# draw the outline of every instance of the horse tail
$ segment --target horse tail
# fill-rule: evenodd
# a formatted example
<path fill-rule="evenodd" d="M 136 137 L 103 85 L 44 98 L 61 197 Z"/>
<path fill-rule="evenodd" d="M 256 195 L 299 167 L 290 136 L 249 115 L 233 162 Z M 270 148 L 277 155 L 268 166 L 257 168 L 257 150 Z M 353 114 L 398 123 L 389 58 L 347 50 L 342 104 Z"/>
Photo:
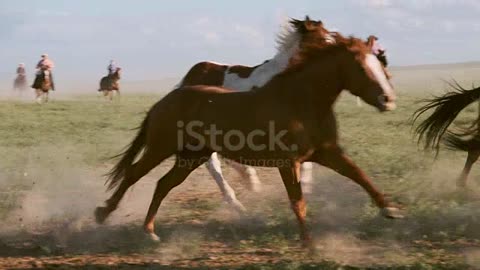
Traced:
<path fill-rule="evenodd" d="M 126 175 L 132 166 L 132 164 L 137 156 L 146 145 L 146 134 L 148 125 L 148 121 L 149 117 L 147 116 L 142 123 L 136 136 L 125 151 L 111 158 L 115 158 L 122 157 L 108 174 L 107 173 L 108 178 L 106 184 L 108 184 L 107 191 L 112 189 L 118 186 L 120 182 Z"/>
<path fill-rule="evenodd" d="M 474 136 L 470 138 L 464 138 L 464 137 L 457 134 L 451 133 L 449 132 L 446 136 L 444 140 L 445 145 L 449 148 L 453 150 L 467 151 L 474 150 L 480 150 L 480 136 L 478 135 Z"/>
<path fill-rule="evenodd" d="M 421 115 L 432 109 L 435 109 L 433 113 L 416 127 L 415 133 L 418 137 L 418 142 L 425 140 L 424 149 L 434 149 L 438 155 L 439 145 L 443 136 L 447 131 L 447 129 L 463 109 L 480 98 L 480 87 L 471 89 L 466 89 L 462 87 L 455 81 L 449 85 L 454 89 L 442 96 L 431 98 L 433 99 L 423 100 L 427 104 L 416 110 L 413 115 L 413 122 L 417 121 Z M 451 133 L 449 132 L 446 140 L 447 144 L 455 148 L 464 148 L 467 141 L 460 143 L 459 138 L 460 134 Z"/>

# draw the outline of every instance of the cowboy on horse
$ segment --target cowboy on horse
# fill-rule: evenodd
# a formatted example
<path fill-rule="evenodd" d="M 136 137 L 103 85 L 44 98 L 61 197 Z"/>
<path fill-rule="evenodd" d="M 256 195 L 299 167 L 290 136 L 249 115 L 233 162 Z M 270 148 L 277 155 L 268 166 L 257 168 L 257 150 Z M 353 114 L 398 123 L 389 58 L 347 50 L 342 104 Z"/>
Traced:
<path fill-rule="evenodd" d="M 26 72 L 24 63 L 20 63 L 17 68 L 16 72 L 17 76 L 26 76 Z"/>
<path fill-rule="evenodd" d="M 16 71 L 17 76 L 16 77 L 14 81 L 14 90 L 25 90 L 27 85 L 26 78 L 26 72 L 24 63 L 20 63 L 17 68 Z"/>
<path fill-rule="evenodd" d="M 117 67 L 115 62 L 114 60 L 110 60 L 110 63 L 107 68 L 108 72 L 108 75 L 112 75 L 117 71 Z"/>
<path fill-rule="evenodd" d="M 41 59 L 38 63 L 36 67 L 37 69 L 36 77 L 34 82 L 32 86 L 32 88 L 36 89 L 40 89 L 48 91 L 49 89 L 43 89 L 42 85 L 46 78 L 49 78 L 51 91 L 52 90 L 55 90 L 53 82 L 52 70 L 54 66 L 54 64 L 52 60 L 50 60 L 47 54 L 41 54 Z"/>
<path fill-rule="evenodd" d="M 371 47 L 372 53 L 373 54 L 377 57 L 380 62 L 386 67 L 388 66 L 388 64 L 385 53 L 386 51 L 383 46 L 382 46 L 378 40 L 378 37 L 374 36 L 375 35 L 370 35 L 367 40 L 367 44 Z"/>
<path fill-rule="evenodd" d="M 108 72 L 108 75 L 103 77 L 100 82 L 100 87 L 98 90 L 99 92 L 103 92 L 104 96 L 108 96 L 111 101 L 113 98 L 113 91 L 117 91 L 117 94 L 120 94 L 118 81 L 120 80 L 120 74 L 121 68 L 116 66 L 114 60 L 111 60 L 110 63 L 107 68 Z"/>

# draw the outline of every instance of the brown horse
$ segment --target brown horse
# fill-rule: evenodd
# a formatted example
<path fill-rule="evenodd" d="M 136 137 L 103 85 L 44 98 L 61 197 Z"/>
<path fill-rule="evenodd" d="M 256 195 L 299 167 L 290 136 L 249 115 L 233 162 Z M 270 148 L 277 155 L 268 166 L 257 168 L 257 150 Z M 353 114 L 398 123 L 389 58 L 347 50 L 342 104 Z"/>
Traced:
<path fill-rule="evenodd" d="M 113 99 L 113 92 L 116 91 L 118 96 L 120 95 L 119 84 L 118 82 L 120 79 L 121 68 L 117 68 L 115 72 L 106 76 L 102 77 L 100 81 L 100 87 L 98 91 L 103 93 L 105 97 L 109 96 L 108 97 L 111 102 Z"/>
<path fill-rule="evenodd" d="M 318 42 L 334 43 L 333 35 L 336 33 L 330 33 L 323 25 L 322 21 L 315 21 L 306 16 L 304 20 L 291 19 L 277 39 L 278 47 L 277 53 L 273 58 L 253 67 L 238 65 L 225 65 L 212 62 L 201 62 L 194 65 L 187 73 L 183 79 L 178 85 L 178 87 L 193 85 L 206 85 L 221 86 L 238 91 L 249 91 L 256 87 L 261 87 L 275 76 L 286 69 L 291 59 L 303 45 L 304 42 L 308 42 L 312 36 L 316 37 L 323 36 Z M 213 153 L 207 163 L 207 168 L 219 187 L 223 194 L 224 200 L 233 206 L 238 212 L 243 213 L 246 209 L 237 198 L 233 189 L 225 179 L 223 175 L 220 161 L 217 154 Z M 228 163 L 245 178 L 249 180 L 252 191 L 260 191 L 260 182 L 255 169 L 250 166 L 246 166 L 233 162 Z M 308 162 L 302 164 L 301 171 L 301 182 L 305 191 L 310 192 L 312 179 L 312 164 Z"/>
<path fill-rule="evenodd" d="M 35 81 L 32 87 L 35 89 L 36 95 L 36 102 L 39 104 L 45 103 L 49 101 L 49 91 L 53 88 L 53 84 L 52 80 L 51 71 L 44 69 L 42 69 L 39 74 L 36 75 Z"/>
<path fill-rule="evenodd" d="M 28 88 L 27 83 L 27 79 L 25 74 L 18 74 L 14 81 L 13 86 L 13 90 L 22 92 Z"/>
<path fill-rule="evenodd" d="M 310 234 L 306 226 L 306 207 L 299 179 L 300 163 L 308 161 L 318 163 L 332 168 L 356 182 L 365 189 L 386 217 L 397 217 L 398 209 L 392 206 L 370 180 L 342 151 L 337 141 L 337 130 L 333 106 L 343 89 L 347 89 L 381 111 L 393 110 L 395 106 L 393 89 L 385 74 L 381 64 L 361 39 L 337 37 L 334 45 L 319 41 L 324 36 L 318 35 L 302 46 L 285 70 L 263 86 L 247 92 L 234 92 L 225 88 L 209 86 L 190 86 L 177 89 L 171 92 L 152 107 L 143 122 L 137 135 L 110 174 L 109 189 L 116 189 L 104 207 L 98 207 L 95 212 L 97 222 L 102 223 L 118 205 L 128 188 L 168 157 L 175 155 L 176 161 L 172 169 L 158 181 L 144 224 L 144 229 L 154 240 L 159 238 L 154 232 L 154 218 L 162 201 L 170 190 L 182 183 L 191 172 L 207 161 L 212 152 L 216 152 L 229 159 L 248 165 L 278 168 L 300 226 L 301 237 L 305 244 L 310 243 Z M 141 152 L 141 157 L 135 161 Z"/>
<path fill-rule="evenodd" d="M 447 130 L 448 128 L 464 108 L 480 99 L 480 87 L 469 89 L 465 89 L 455 82 L 449 85 L 454 89 L 441 96 L 426 100 L 425 105 L 416 110 L 413 120 L 415 121 L 426 112 L 433 110 L 432 114 L 421 122 L 416 128 L 415 131 L 418 136 L 419 142 L 425 140 L 425 149 L 433 148 L 438 153 L 441 141 L 444 141 L 447 147 L 456 150 L 464 151 L 468 153 L 464 167 L 457 181 L 457 186 L 461 188 L 466 187 L 469 174 L 473 165 L 480 156 L 480 109 L 478 118 L 471 122 L 470 126 L 461 132 L 454 133 Z"/>

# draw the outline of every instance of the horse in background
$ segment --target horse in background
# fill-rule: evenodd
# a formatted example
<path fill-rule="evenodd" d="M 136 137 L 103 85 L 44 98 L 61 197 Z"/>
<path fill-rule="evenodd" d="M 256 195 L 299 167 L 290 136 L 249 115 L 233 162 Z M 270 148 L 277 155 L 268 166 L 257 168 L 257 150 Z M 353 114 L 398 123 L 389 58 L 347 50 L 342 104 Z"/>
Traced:
<path fill-rule="evenodd" d="M 424 150 L 431 149 L 435 150 L 438 156 L 441 142 L 443 142 L 448 148 L 467 152 L 467 158 L 463 169 L 457 180 L 457 186 L 461 188 L 466 188 L 468 177 L 473 165 L 480 156 L 480 110 L 477 118 L 471 122 L 469 126 L 457 132 L 447 130 L 463 109 L 480 99 L 480 87 L 469 89 L 465 89 L 456 82 L 449 84 L 453 91 L 448 92 L 444 95 L 425 100 L 426 104 L 415 111 L 413 118 L 413 123 L 419 120 L 422 115 L 433 110 L 433 113 L 421 122 L 415 129 L 415 133 L 418 137 L 418 142 L 425 141 Z"/>
<path fill-rule="evenodd" d="M 118 67 L 114 73 L 103 77 L 100 81 L 100 87 L 98 91 L 103 93 L 103 95 L 109 99 L 111 102 L 113 99 L 113 92 L 115 91 L 117 92 L 117 96 L 120 96 L 120 92 L 119 81 L 121 77 L 121 68 Z"/>
<path fill-rule="evenodd" d="M 13 90 L 15 91 L 19 91 L 20 95 L 21 94 L 26 90 L 28 89 L 28 85 L 26 75 L 24 74 L 18 74 L 14 80 L 13 85 Z"/>
<path fill-rule="evenodd" d="M 338 143 L 337 125 L 333 107 L 341 92 L 346 89 L 380 111 L 389 111 L 395 108 L 395 96 L 392 85 L 387 78 L 383 67 L 362 40 L 337 36 L 334 44 L 321 42 L 325 37 L 317 33 L 296 52 L 284 71 L 276 75 L 265 84 L 251 91 L 240 92 L 220 87 L 200 85 L 182 87 L 172 91 L 155 104 L 146 115 L 137 134 L 112 170 L 108 182 L 108 190 L 116 189 L 104 206 L 95 210 L 96 221 L 101 224 L 117 207 L 128 189 L 155 167 L 173 155 L 177 158 L 172 169 L 158 181 L 144 224 L 144 230 L 152 239 L 159 240 L 154 231 L 154 220 L 161 202 L 173 188 L 183 183 L 190 173 L 200 166 L 215 152 L 231 160 L 248 165 L 278 168 L 300 228 L 301 239 L 306 246 L 311 244 L 310 233 L 306 224 L 306 206 L 300 181 L 300 167 L 303 162 L 313 162 L 329 167 L 360 185 L 370 196 L 385 217 L 392 218 L 400 217 L 398 209 L 389 202 L 366 175 L 341 149 Z M 248 137 L 254 132 L 264 136 L 253 136 L 251 143 L 231 147 L 226 133 L 212 133 L 212 124 L 217 131 L 235 130 Z M 272 122 L 276 133 L 280 132 L 286 136 L 277 140 L 270 135 Z M 184 132 L 179 137 L 179 127 L 183 126 L 188 131 L 190 124 L 195 124 L 194 132 Z"/>
<path fill-rule="evenodd" d="M 275 76 L 285 70 L 292 58 L 305 43 L 310 41 L 311 37 L 315 37 L 317 42 L 330 43 L 335 42 L 334 37 L 335 33 L 331 33 L 323 26 L 323 22 L 312 20 L 307 15 L 304 20 L 291 19 L 279 35 L 277 41 L 277 53 L 273 58 L 255 66 L 231 65 L 222 64 L 211 62 L 201 62 L 194 65 L 187 73 L 177 87 L 196 85 L 202 85 L 221 86 L 238 91 L 249 91 L 255 88 L 263 86 Z M 207 168 L 211 175 L 215 180 L 221 191 L 225 201 L 231 205 L 238 212 L 243 213 L 246 209 L 237 198 L 234 190 L 225 179 L 223 175 L 220 160 L 217 153 L 213 153 L 207 163 Z M 249 179 L 250 189 L 254 191 L 259 191 L 261 185 L 255 169 L 251 166 L 247 166 L 228 160 L 228 164 L 233 168 L 244 178 Z M 310 193 L 312 188 L 312 164 L 306 161 L 301 168 L 301 181 L 307 193 Z M 318 39 L 319 36 L 323 38 Z"/>

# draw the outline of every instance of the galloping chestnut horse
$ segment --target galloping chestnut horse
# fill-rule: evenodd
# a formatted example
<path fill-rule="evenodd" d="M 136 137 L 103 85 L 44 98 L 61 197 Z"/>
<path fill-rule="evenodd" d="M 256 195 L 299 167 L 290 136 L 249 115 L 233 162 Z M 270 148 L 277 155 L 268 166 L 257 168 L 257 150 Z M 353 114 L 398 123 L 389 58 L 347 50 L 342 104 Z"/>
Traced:
<path fill-rule="evenodd" d="M 120 95 L 119 87 L 119 83 L 118 82 L 120 79 L 121 68 L 117 68 L 115 72 L 112 74 L 107 75 L 109 76 L 104 76 L 100 81 L 100 87 L 98 91 L 103 93 L 105 97 L 109 96 L 108 97 L 111 102 L 113 99 L 113 91 L 117 91 L 117 95 Z"/>
<path fill-rule="evenodd" d="M 260 87 L 264 85 L 276 75 L 286 69 L 291 58 L 297 53 L 303 42 L 308 42 L 312 35 L 320 35 L 325 38 L 318 42 L 334 42 L 332 35 L 328 30 L 324 28 L 322 21 L 315 21 L 306 16 L 304 20 L 290 19 L 288 27 L 285 32 L 280 35 L 278 39 L 278 51 L 274 58 L 266 61 L 262 64 L 253 67 L 238 65 L 226 65 L 210 62 L 201 62 L 196 64 L 190 69 L 182 80 L 177 86 L 179 87 L 195 85 L 204 85 L 221 86 L 238 91 L 247 91 L 251 90 L 255 87 Z M 212 175 L 224 196 L 224 200 L 233 206 L 235 210 L 241 213 L 245 211 L 245 208 L 237 198 L 234 191 L 225 179 L 222 172 L 220 161 L 216 153 L 213 153 L 207 163 L 207 168 L 211 175 Z M 228 163 L 242 175 L 249 180 L 251 189 L 258 192 L 260 184 L 256 171 L 252 166 L 245 166 L 235 162 Z M 308 162 L 302 163 L 301 178 L 301 182 L 303 186 L 307 191 L 311 191 L 312 173 L 312 164 Z"/>
<path fill-rule="evenodd" d="M 300 226 L 301 238 L 306 245 L 310 243 L 310 234 L 306 226 L 306 205 L 299 180 L 301 162 L 315 162 L 334 169 L 362 186 L 381 210 L 382 215 L 390 218 L 399 217 L 398 211 L 373 184 L 369 178 L 343 153 L 338 143 L 337 130 L 333 107 L 340 94 L 345 88 L 381 112 L 395 109 L 395 95 L 382 66 L 362 40 L 337 35 L 334 45 L 319 41 L 325 37 L 316 33 L 293 57 L 286 69 L 264 85 L 248 92 L 235 92 L 226 88 L 210 86 L 189 86 L 175 89 L 154 105 L 147 114 L 136 137 L 111 171 L 108 189 L 116 189 L 104 207 L 97 207 L 95 214 L 98 223 L 102 223 L 117 207 L 128 188 L 168 157 L 175 155 L 176 161 L 172 169 L 158 181 L 144 224 L 144 230 L 154 239 L 159 239 L 154 230 L 154 218 L 162 201 L 171 190 L 182 183 L 189 174 L 205 162 L 214 151 L 229 159 L 253 166 L 278 167 L 293 209 Z M 237 136 L 226 136 L 233 131 Z M 224 133 L 212 132 L 213 128 Z M 135 162 L 141 152 L 141 157 Z"/>
<path fill-rule="evenodd" d="M 415 130 L 419 141 L 425 140 L 425 149 L 433 148 L 438 154 L 440 143 L 443 140 L 449 148 L 457 150 L 466 151 L 468 154 L 464 167 L 457 181 L 457 186 L 462 188 L 466 186 L 469 174 L 473 165 L 480 156 L 480 110 L 477 119 L 473 121 L 469 127 L 461 132 L 454 133 L 447 130 L 448 128 L 462 110 L 472 103 L 478 101 L 480 97 L 480 87 L 469 89 L 462 88 L 458 83 L 450 84 L 454 91 L 448 92 L 442 96 L 436 97 L 432 99 L 424 100 L 428 103 L 415 111 L 414 116 L 414 121 L 418 120 L 420 116 L 429 111 L 434 110 L 432 114 L 420 123 Z"/>

